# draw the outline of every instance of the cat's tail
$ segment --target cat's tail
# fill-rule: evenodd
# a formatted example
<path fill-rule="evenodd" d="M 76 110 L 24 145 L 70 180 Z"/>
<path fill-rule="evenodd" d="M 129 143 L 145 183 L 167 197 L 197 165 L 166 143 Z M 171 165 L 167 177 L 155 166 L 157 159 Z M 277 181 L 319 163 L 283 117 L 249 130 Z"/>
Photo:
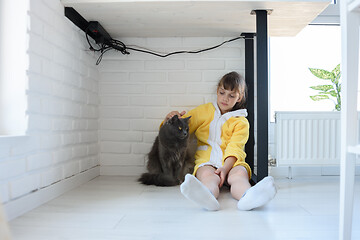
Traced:
<path fill-rule="evenodd" d="M 139 179 L 137 180 L 140 182 L 146 185 L 167 186 L 174 186 L 179 184 L 179 181 L 168 175 L 160 173 L 143 173 Z"/>

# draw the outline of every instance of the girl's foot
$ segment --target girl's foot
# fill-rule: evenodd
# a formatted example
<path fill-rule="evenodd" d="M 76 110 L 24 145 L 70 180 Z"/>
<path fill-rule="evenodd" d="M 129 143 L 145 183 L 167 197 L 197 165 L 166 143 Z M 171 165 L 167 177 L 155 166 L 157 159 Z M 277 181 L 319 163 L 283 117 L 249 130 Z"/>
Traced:
<path fill-rule="evenodd" d="M 208 188 L 203 185 L 196 177 L 190 174 L 185 175 L 185 180 L 180 186 L 181 193 L 187 198 L 192 201 L 204 208 L 211 211 L 215 211 L 220 209 L 220 206 L 217 200 L 213 195 Z"/>
<path fill-rule="evenodd" d="M 263 179 L 254 186 L 247 190 L 243 197 L 238 202 L 237 206 L 239 210 L 252 210 L 252 209 L 260 207 L 264 205 L 274 198 L 274 195 L 275 197 L 277 191 L 275 186 L 273 177 L 269 176 Z"/>

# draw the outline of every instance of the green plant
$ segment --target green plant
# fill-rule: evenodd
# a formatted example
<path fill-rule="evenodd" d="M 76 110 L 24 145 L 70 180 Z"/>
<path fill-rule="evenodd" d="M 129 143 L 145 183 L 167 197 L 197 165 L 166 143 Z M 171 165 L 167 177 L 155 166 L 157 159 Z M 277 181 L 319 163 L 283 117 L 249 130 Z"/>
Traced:
<path fill-rule="evenodd" d="M 340 68 L 340 64 L 339 64 L 330 72 L 326 70 L 322 69 L 309 68 L 312 74 L 318 78 L 331 81 L 331 84 L 313 86 L 309 87 L 320 92 L 316 95 L 310 96 L 310 98 L 314 101 L 326 100 L 329 99 L 333 101 L 335 105 L 335 110 L 340 111 L 341 109 L 341 83 L 339 82 L 341 74 Z"/>

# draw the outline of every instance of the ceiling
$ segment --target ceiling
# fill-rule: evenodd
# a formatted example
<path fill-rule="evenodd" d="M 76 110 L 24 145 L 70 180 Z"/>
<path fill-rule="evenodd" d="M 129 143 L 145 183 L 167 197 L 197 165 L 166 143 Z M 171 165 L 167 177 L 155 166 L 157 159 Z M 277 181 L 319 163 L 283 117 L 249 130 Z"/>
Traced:
<path fill-rule="evenodd" d="M 231 37 L 240 35 L 242 33 L 256 32 L 256 16 L 250 14 L 252 10 L 263 10 L 271 9 L 272 13 L 268 17 L 268 32 L 270 36 L 294 36 L 298 33 L 324 10 L 329 4 L 330 0 L 310 0 L 298 1 L 294 0 L 290 1 L 281 0 L 275 1 L 253 1 L 231 0 L 218 1 L 210 0 L 179 0 L 175 1 L 167 0 L 154 1 L 144 0 L 141 1 L 131 0 L 60 0 L 65 7 L 72 7 L 78 12 L 88 21 L 98 21 L 113 38 L 128 37 L 214 37 L 218 36 L 225 37 Z"/>

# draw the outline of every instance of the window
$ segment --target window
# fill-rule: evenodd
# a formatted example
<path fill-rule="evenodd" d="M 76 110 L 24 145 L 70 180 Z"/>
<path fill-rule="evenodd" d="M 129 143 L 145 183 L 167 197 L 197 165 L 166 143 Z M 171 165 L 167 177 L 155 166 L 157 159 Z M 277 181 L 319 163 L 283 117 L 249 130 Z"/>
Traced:
<path fill-rule="evenodd" d="M 327 81 L 316 78 L 309 70 L 309 68 L 319 68 L 331 71 L 341 62 L 341 35 L 339 26 L 317 26 L 309 25 L 295 37 L 270 38 L 270 109 L 272 122 L 274 118 L 274 111 L 332 111 L 335 106 L 331 100 L 314 101 L 310 99 L 310 95 L 316 95 L 317 91 L 310 88 L 310 86 L 328 84 Z"/>
<path fill-rule="evenodd" d="M 25 94 L 27 78 L 26 71 L 28 68 L 28 62 L 27 51 L 28 47 L 27 22 L 27 11 L 28 5 L 23 1 L 20 3 L 10 0 L 1 0 L 0 3 L 0 135 L 22 135 L 25 133 L 27 125 L 26 112 L 26 92 Z"/>

